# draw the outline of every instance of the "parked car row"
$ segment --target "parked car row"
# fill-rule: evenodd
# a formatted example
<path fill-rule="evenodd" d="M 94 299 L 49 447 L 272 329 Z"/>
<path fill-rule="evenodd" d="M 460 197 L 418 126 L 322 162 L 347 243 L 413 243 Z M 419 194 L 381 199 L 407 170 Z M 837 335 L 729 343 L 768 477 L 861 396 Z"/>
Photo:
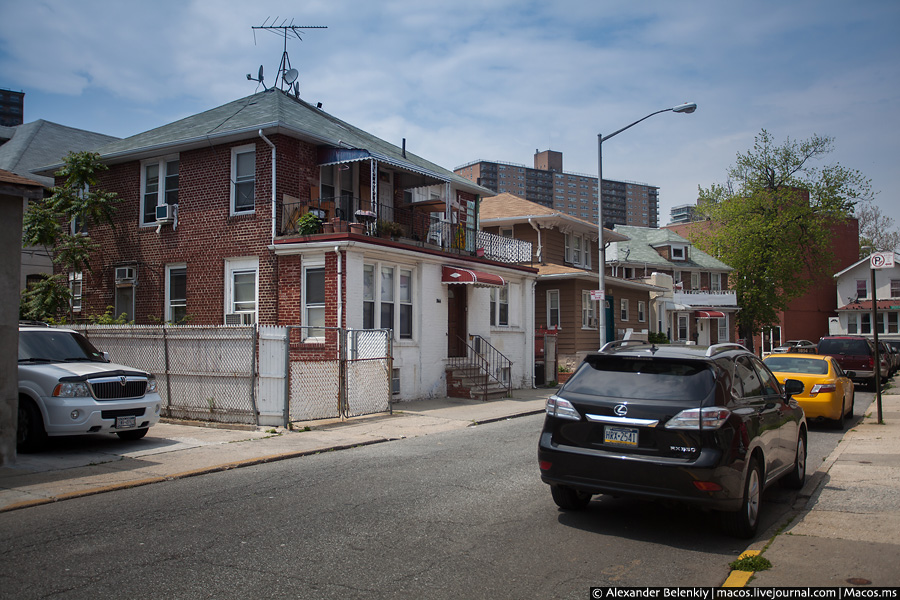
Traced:
<path fill-rule="evenodd" d="M 834 357 L 842 370 L 848 373 L 853 373 L 851 379 L 865 384 L 874 390 L 876 369 L 875 362 L 875 343 L 867 337 L 846 335 L 844 336 L 826 336 L 820 339 L 817 353 Z M 879 361 L 878 372 L 881 378 L 885 380 L 894 374 L 900 366 L 900 355 L 893 351 L 893 347 L 879 341 Z"/>

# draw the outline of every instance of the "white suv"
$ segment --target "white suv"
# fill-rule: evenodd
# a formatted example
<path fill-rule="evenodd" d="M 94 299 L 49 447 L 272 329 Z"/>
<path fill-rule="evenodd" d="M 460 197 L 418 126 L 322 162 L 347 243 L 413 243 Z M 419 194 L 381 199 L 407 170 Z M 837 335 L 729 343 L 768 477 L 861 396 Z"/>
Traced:
<path fill-rule="evenodd" d="M 136 440 L 145 436 L 149 427 L 157 423 L 160 417 L 161 401 L 153 374 L 109 362 L 106 353 L 101 353 L 81 334 L 73 330 L 20 325 L 18 349 L 18 387 L 19 391 L 17 448 L 20 453 L 40 450 L 47 437 L 96 433 L 116 433 L 121 439 Z"/>

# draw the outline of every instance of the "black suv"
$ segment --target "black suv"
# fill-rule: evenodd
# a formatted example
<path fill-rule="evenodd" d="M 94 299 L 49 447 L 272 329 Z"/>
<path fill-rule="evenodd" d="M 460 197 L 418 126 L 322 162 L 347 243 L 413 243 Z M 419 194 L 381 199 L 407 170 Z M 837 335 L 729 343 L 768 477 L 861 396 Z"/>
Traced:
<path fill-rule="evenodd" d="M 612 343 L 587 357 L 565 385 L 548 400 L 538 454 L 542 480 L 550 486 L 553 499 L 560 508 L 570 510 L 584 509 L 595 493 L 681 501 L 721 512 L 723 528 L 730 534 L 748 538 L 756 534 L 762 491 L 779 478 L 790 488 L 800 489 L 805 481 L 807 426 L 802 408 L 790 396 L 804 390 L 801 381 L 787 379 L 784 392 L 774 375 L 757 357 L 738 344 L 721 344 L 710 347 Z"/>

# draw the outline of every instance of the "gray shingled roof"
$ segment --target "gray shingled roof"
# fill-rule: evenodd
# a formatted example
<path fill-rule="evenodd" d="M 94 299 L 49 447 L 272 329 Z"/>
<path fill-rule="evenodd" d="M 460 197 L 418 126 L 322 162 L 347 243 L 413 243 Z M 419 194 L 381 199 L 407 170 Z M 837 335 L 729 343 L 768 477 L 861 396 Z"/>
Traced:
<path fill-rule="evenodd" d="M 314 144 L 346 149 L 355 148 L 366 150 L 375 158 L 418 172 L 423 172 L 483 195 L 492 195 L 492 192 L 448 170 L 402 149 L 341 120 L 307 103 L 280 90 L 273 88 L 104 146 L 97 150 L 106 162 L 117 162 L 206 145 L 256 137 L 260 129 L 267 135 L 277 132 L 301 138 Z"/>
<path fill-rule="evenodd" d="M 697 248 L 690 241 L 670 230 L 631 226 L 615 225 L 615 231 L 628 237 L 629 241 L 612 243 L 607 253 L 607 261 L 631 265 L 644 265 L 667 269 L 680 270 L 700 269 L 709 270 L 732 271 L 733 268 Z M 656 251 L 655 246 L 667 244 L 668 243 L 685 244 L 690 246 L 688 253 L 688 261 L 670 261 L 665 259 Z"/>
<path fill-rule="evenodd" d="M 39 183 L 50 186 L 54 184 L 53 178 L 36 174 L 31 171 L 52 164 L 59 164 L 70 151 L 92 151 L 119 138 L 93 132 L 68 127 L 44 120 L 38 120 L 14 127 L 6 127 L 3 131 L 3 138 L 9 137 L 8 141 L 0 145 L 0 168 L 27 178 Z"/>

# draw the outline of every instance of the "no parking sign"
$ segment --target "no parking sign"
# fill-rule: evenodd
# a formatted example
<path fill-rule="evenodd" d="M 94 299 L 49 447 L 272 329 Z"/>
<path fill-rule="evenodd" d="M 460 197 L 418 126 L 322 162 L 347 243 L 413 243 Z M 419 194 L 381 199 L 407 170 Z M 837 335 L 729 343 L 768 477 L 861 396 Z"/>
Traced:
<path fill-rule="evenodd" d="M 879 252 L 871 255 L 870 260 L 871 269 L 875 269 L 894 268 L 894 252 Z"/>

